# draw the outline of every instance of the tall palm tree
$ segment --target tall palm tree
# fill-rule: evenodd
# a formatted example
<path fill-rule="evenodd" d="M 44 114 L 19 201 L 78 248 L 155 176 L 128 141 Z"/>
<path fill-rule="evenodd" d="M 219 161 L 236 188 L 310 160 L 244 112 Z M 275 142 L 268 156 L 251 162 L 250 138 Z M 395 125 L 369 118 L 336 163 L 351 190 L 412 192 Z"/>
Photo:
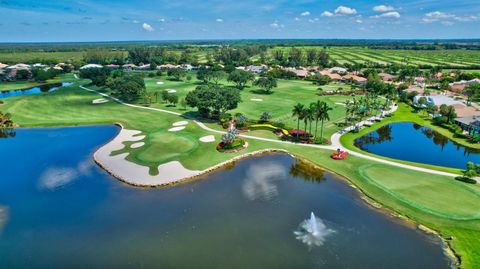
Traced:
<path fill-rule="evenodd" d="M 324 121 L 329 121 L 330 119 L 329 115 L 329 111 L 333 109 L 325 102 L 322 102 L 320 110 L 321 129 L 321 140 L 320 140 L 323 144 L 323 135 L 324 125 Z"/>
<path fill-rule="evenodd" d="M 317 102 L 311 104 L 311 108 L 313 111 L 315 122 L 315 132 L 314 136 L 316 139 L 317 135 L 318 129 L 318 124 L 320 117 L 320 109 L 322 102 L 319 100 L 317 100 Z M 347 119 L 349 111 L 348 110 L 348 105 L 347 108 L 346 117 Z"/>
<path fill-rule="evenodd" d="M 310 125 L 309 126 L 309 134 L 313 133 L 312 132 L 312 123 L 315 118 L 314 108 L 313 110 L 312 105 L 311 103 L 310 106 L 308 108 L 307 107 L 305 112 L 306 114 L 306 119 Z"/>
<path fill-rule="evenodd" d="M 292 111 L 292 115 L 293 117 L 297 117 L 297 130 L 299 130 L 300 119 L 302 115 L 304 109 L 304 105 L 299 103 L 297 103 L 294 107 Z M 299 135 L 297 131 L 297 141 L 299 137 Z"/>

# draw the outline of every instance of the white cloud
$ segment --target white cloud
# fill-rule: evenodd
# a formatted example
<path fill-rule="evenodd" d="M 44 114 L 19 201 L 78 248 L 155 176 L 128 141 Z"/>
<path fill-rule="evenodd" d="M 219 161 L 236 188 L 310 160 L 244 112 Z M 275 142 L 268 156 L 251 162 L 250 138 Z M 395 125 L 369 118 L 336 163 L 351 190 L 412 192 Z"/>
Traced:
<path fill-rule="evenodd" d="M 141 22 L 137 20 L 133 20 L 132 23 L 137 24 L 139 24 Z"/>
<path fill-rule="evenodd" d="M 308 11 L 304 11 L 306 12 L 302 12 L 301 15 L 302 16 L 310 16 L 310 12 Z"/>
<path fill-rule="evenodd" d="M 319 18 L 313 18 L 315 19 L 311 19 L 307 20 L 311 23 L 314 23 L 319 21 Z"/>
<path fill-rule="evenodd" d="M 360 24 L 364 22 L 362 21 L 364 20 L 358 19 L 357 18 L 356 23 Z"/>
<path fill-rule="evenodd" d="M 217 17 L 216 22 L 222 23 L 224 20 L 220 18 L 218 18 Z"/>
<path fill-rule="evenodd" d="M 144 23 L 143 22 L 142 28 L 149 32 L 154 32 L 155 30 L 150 24 Z"/>
<path fill-rule="evenodd" d="M 280 28 L 284 28 L 284 25 L 283 24 L 279 24 L 278 21 L 276 21 L 272 23 L 269 25 L 272 29 L 273 28 L 279 30 Z"/>
<path fill-rule="evenodd" d="M 356 9 L 344 6 L 340 6 L 335 10 L 335 14 L 342 15 L 353 15 L 357 13 Z"/>
<path fill-rule="evenodd" d="M 459 16 L 438 11 L 433 11 L 435 12 L 426 13 L 422 19 L 423 22 L 427 23 L 431 23 L 440 22 L 441 24 L 449 26 L 454 24 L 453 20 L 454 21 L 461 22 L 471 22 L 480 21 L 480 17 L 478 16 L 473 15 Z"/>
<path fill-rule="evenodd" d="M 392 12 L 388 12 L 380 14 L 381 15 L 372 16 L 372 18 L 400 18 L 401 16 L 399 12 L 393 11 Z"/>
<path fill-rule="evenodd" d="M 323 17 L 331 17 L 335 15 L 333 13 L 328 11 L 324 11 L 321 15 Z"/>
<path fill-rule="evenodd" d="M 166 21 L 165 18 L 161 18 L 160 17 L 159 22 L 165 22 Z"/>
<path fill-rule="evenodd" d="M 300 21 L 300 18 L 296 17 L 295 16 L 294 21 Z"/>
<path fill-rule="evenodd" d="M 395 10 L 395 8 L 391 6 L 383 5 L 377 5 L 379 6 L 374 6 L 373 9 L 374 11 L 381 12 L 386 12 Z"/>

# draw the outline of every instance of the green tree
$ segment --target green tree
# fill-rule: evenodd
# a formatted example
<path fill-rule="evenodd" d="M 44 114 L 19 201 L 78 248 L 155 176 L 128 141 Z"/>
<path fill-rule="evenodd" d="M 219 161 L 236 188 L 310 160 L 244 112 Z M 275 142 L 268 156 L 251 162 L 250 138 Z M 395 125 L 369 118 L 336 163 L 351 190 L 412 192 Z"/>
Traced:
<path fill-rule="evenodd" d="M 260 116 L 260 121 L 264 122 L 268 122 L 272 117 L 270 113 L 266 112 L 263 112 Z"/>
<path fill-rule="evenodd" d="M 182 80 L 182 78 L 186 76 L 186 71 L 180 68 L 172 68 L 167 71 L 167 75 L 171 77 L 173 77 L 174 80 L 178 81 Z"/>
<path fill-rule="evenodd" d="M 106 86 L 112 90 L 114 96 L 124 101 L 128 102 L 132 102 L 137 101 L 140 97 L 144 96 L 145 90 L 146 89 L 144 81 L 142 77 L 134 75 L 124 75 L 111 80 Z"/>
<path fill-rule="evenodd" d="M 196 107 L 200 113 L 206 116 L 218 118 L 219 115 L 224 114 L 228 110 L 237 108 L 239 102 L 241 102 L 241 98 L 239 90 L 230 88 L 226 88 L 219 85 L 214 85 L 211 84 L 207 85 L 201 85 L 196 87 L 196 89 L 188 93 L 185 99 L 187 103 L 190 107 Z"/>
<path fill-rule="evenodd" d="M 304 110 L 304 105 L 299 103 L 297 103 L 294 107 L 292 111 L 292 116 L 297 118 L 297 128 L 295 129 L 299 130 L 299 128 L 300 120 L 303 114 L 302 114 Z M 297 131 L 297 141 L 299 138 L 298 132 Z"/>
<path fill-rule="evenodd" d="M 167 98 L 167 101 L 173 105 L 173 106 L 177 106 L 176 105 L 179 101 L 179 97 L 175 94 L 169 94 Z"/>
<path fill-rule="evenodd" d="M 250 72 L 242 70 L 235 70 L 231 72 L 228 77 L 228 81 L 234 82 L 239 90 L 241 90 L 245 88 L 246 84 L 254 79 L 254 75 Z"/>
<path fill-rule="evenodd" d="M 264 93 L 270 94 L 272 93 L 272 89 L 277 87 L 277 81 L 274 77 L 270 76 L 266 77 L 262 77 L 258 79 L 254 82 L 254 85 L 259 87 L 263 89 L 266 92 Z"/>

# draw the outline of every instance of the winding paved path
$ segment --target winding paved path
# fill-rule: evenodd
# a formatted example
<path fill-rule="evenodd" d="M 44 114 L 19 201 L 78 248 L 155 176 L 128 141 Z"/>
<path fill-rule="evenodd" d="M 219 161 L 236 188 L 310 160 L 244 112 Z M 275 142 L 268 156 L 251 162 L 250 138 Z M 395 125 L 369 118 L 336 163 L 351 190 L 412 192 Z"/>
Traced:
<path fill-rule="evenodd" d="M 459 175 L 441 171 L 410 165 L 404 164 L 367 155 L 360 152 L 349 150 L 349 154 L 365 159 L 398 167 L 431 174 L 451 177 L 455 177 Z M 179 116 L 193 121 L 201 128 L 210 132 L 222 134 L 226 133 L 226 132 L 210 128 L 203 123 L 193 118 L 183 115 L 180 113 L 175 112 L 158 108 L 147 107 L 126 103 L 118 99 L 107 94 L 96 91 L 82 86 L 79 87 L 87 91 L 96 93 L 113 100 L 119 103 L 130 107 L 161 112 Z M 288 141 L 284 141 L 247 135 L 240 135 L 241 137 L 263 141 L 287 144 L 298 146 L 317 148 L 327 150 L 335 150 L 343 147 L 340 141 L 340 138 L 344 132 L 354 128 L 353 126 L 332 135 L 331 140 L 332 145 L 326 146 L 310 144 L 293 143 Z M 362 125 L 369 121 L 373 120 L 376 116 L 359 123 L 358 125 Z M 396 112 L 397 106 L 393 106 L 387 113 Z M 476 179 L 478 183 L 480 180 Z"/>

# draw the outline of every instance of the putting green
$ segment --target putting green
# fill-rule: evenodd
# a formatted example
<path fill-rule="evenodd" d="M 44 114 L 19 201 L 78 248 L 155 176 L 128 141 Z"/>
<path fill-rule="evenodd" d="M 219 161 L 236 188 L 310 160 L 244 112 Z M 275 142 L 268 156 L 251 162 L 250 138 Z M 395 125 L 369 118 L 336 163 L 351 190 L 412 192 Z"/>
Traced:
<path fill-rule="evenodd" d="M 480 198 L 480 192 L 463 184 L 458 184 L 450 178 L 440 176 L 436 177 L 428 176 L 422 176 L 422 173 L 406 170 L 402 170 L 378 164 L 370 164 L 359 167 L 359 172 L 367 181 L 393 196 L 399 200 L 419 210 L 441 217 L 458 220 L 469 220 L 480 219 L 480 207 L 477 205 Z M 456 193 L 456 196 L 451 195 L 452 191 Z M 458 199 L 460 195 L 463 199 Z"/>

